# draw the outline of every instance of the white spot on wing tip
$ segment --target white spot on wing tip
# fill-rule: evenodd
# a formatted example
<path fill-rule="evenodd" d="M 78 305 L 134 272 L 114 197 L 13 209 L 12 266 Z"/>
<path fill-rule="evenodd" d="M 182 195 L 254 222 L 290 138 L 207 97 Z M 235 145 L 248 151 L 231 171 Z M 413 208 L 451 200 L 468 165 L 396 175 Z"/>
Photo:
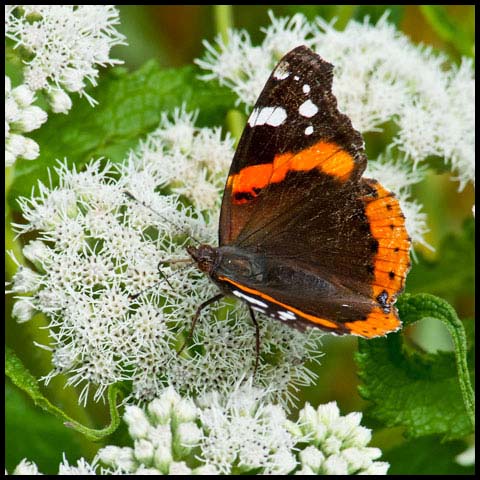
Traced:
<path fill-rule="evenodd" d="M 301 104 L 298 110 L 300 114 L 301 115 L 305 117 L 310 118 L 314 116 L 318 111 L 318 107 L 310 100 L 306 100 L 305 102 Z"/>
<path fill-rule="evenodd" d="M 258 117 L 259 111 L 259 110 L 255 108 L 250 115 L 248 120 L 248 124 L 252 127 L 255 126 Z"/>
<path fill-rule="evenodd" d="M 311 135 L 313 132 L 314 131 L 313 126 L 308 126 L 305 130 L 305 135 Z"/>
<path fill-rule="evenodd" d="M 252 112 L 249 118 L 248 123 L 251 127 L 259 126 L 265 124 L 276 127 L 282 124 L 287 118 L 287 114 L 284 108 L 277 106 L 279 107 L 271 107 L 255 108 Z"/>
<path fill-rule="evenodd" d="M 277 67 L 273 75 L 274 78 L 278 80 L 282 80 L 288 78 L 290 74 L 288 62 L 281 62 Z"/>
<path fill-rule="evenodd" d="M 303 88 L 303 92 L 306 94 L 308 94 L 310 91 L 310 86 L 308 84 L 304 84 L 302 90 Z"/>

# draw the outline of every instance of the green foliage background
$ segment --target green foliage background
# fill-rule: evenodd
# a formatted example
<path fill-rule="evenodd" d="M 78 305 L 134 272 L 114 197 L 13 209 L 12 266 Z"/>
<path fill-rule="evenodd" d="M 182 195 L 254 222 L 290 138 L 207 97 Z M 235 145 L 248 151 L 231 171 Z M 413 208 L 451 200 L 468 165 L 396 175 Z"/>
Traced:
<path fill-rule="evenodd" d="M 203 55 L 202 38 L 212 39 L 216 32 L 215 8 L 211 6 L 173 6 L 120 6 L 120 31 L 126 35 L 129 47 L 115 47 L 112 57 L 126 60 L 123 67 L 103 71 L 99 87 L 92 93 L 100 104 L 93 110 L 85 100 L 76 97 L 69 116 L 51 114 L 47 123 L 31 136 L 41 145 L 41 156 L 35 161 L 18 161 L 13 171 L 7 171 L 7 203 L 12 220 L 21 221 L 15 199 L 20 195 L 28 195 L 38 179 L 47 180 L 47 169 L 59 158 L 81 167 L 92 157 L 104 156 L 116 161 L 122 160 L 129 149 L 156 127 L 162 111 L 169 111 L 185 102 L 189 109 L 200 109 L 199 126 L 223 125 L 227 129 L 226 116 L 234 106 L 235 97 L 226 89 L 197 79 L 198 70 L 191 61 Z M 468 474 L 474 471 L 454 463 L 454 456 L 466 448 L 465 440 L 473 431 L 465 410 L 459 386 L 451 338 L 436 309 L 444 303 L 434 300 L 434 306 L 426 313 L 420 309 L 403 332 L 376 340 L 359 342 L 353 338 L 325 338 L 323 365 L 315 367 L 319 376 L 317 384 L 302 391 L 299 406 L 306 400 L 316 405 L 336 399 L 343 413 L 355 410 L 364 410 L 364 423 L 374 430 L 373 444 L 381 448 L 393 474 Z M 469 370 L 473 370 L 474 300 L 474 224 L 471 212 L 475 197 L 471 185 L 459 193 L 448 172 L 432 174 L 418 186 L 414 194 L 424 204 L 431 230 L 427 239 L 436 252 L 419 249 L 407 282 L 405 300 L 399 301 L 399 311 L 411 314 L 412 302 L 422 298 L 419 293 L 433 294 L 448 301 L 463 322 L 467 334 Z M 24 456 L 36 462 L 43 473 L 56 473 L 64 451 L 71 464 L 82 455 L 90 460 L 102 442 L 121 444 L 126 440 L 122 427 L 104 440 L 93 442 L 72 428 L 66 428 L 58 417 L 44 411 L 43 394 L 59 408 L 88 427 L 99 428 L 109 424 L 109 406 L 89 404 L 85 410 L 75 403 L 75 389 L 63 389 L 63 378 L 58 378 L 48 386 L 33 386 L 40 392 L 35 405 L 18 382 L 6 382 L 6 467 L 10 472 Z M 474 56 L 474 6 L 444 6 L 388 6 L 390 20 L 415 41 L 429 44 L 447 53 L 455 64 L 462 55 Z M 25 366 L 37 378 L 51 370 L 47 353 L 32 346 L 32 339 L 47 334 L 38 329 L 46 322 L 40 314 L 27 324 L 17 325 L 11 318 L 12 299 L 8 297 L 6 304 L 6 341 Z M 286 6 L 270 7 L 277 16 L 303 12 L 310 20 L 319 15 L 328 20 L 337 17 L 340 28 L 352 18 L 362 20 L 367 14 L 373 23 L 385 12 L 387 6 Z M 263 39 L 259 28 L 268 24 L 268 7 L 256 5 L 232 7 L 234 27 L 247 29 L 255 42 Z M 8 49 L 6 72 L 14 79 L 21 80 L 17 63 L 9 62 Z M 7 278 L 16 270 L 7 259 Z M 13 245 L 10 231 L 6 230 L 6 244 Z"/>

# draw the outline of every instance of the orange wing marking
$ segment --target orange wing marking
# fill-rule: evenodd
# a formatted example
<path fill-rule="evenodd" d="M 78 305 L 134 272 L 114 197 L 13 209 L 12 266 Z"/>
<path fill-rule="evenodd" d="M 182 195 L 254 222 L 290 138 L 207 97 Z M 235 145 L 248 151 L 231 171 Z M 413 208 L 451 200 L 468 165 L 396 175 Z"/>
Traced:
<path fill-rule="evenodd" d="M 342 182 L 348 180 L 354 168 L 355 164 L 353 157 L 335 143 L 321 141 L 308 148 L 297 153 L 286 152 L 275 156 L 272 163 L 263 164 L 246 167 L 236 174 L 230 176 L 227 182 L 227 186 L 232 187 L 233 201 L 238 204 L 247 203 L 257 196 L 262 189 L 272 183 L 278 183 L 284 180 L 289 171 L 308 171 L 316 168 L 320 171 L 336 178 Z"/>
<path fill-rule="evenodd" d="M 409 250 L 411 242 L 405 227 L 405 219 L 397 199 L 387 190 L 377 182 L 369 180 L 365 180 L 376 192 L 376 196 L 364 198 L 366 215 L 369 221 L 371 234 L 378 243 L 378 249 L 374 258 L 373 296 L 375 299 L 385 291 L 388 295 L 386 301 L 388 305 L 393 304 L 397 295 L 403 290 L 406 276 L 410 267 Z"/>
<path fill-rule="evenodd" d="M 361 320 L 350 322 L 346 322 L 344 325 L 349 329 L 351 334 L 357 335 L 368 338 L 371 338 L 379 336 L 383 336 L 387 333 L 397 330 L 401 325 L 401 323 L 394 308 L 388 314 L 384 313 L 382 309 L 378 307 L 375 307 L 365 320 Z"/>

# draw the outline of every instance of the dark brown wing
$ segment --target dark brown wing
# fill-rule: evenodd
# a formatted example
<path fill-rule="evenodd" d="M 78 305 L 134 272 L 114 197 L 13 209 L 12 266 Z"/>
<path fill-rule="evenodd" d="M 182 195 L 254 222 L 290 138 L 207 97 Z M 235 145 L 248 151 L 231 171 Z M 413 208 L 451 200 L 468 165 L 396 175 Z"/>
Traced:
<path fill-rule="evenodd" d="M 404 217 L 394 196 L 375 181 L 360 178 L 366 165 L 362 139 L 347 117 L 338 112 L 335 98 L 332 93 L 332 66 L 305 47 L 299 47 L 285 56 L 271 75 L 252 113 L 231 167 L 223 200 L 220 227 L 220 245 L 229 245 L 265 259 L 265 272 L 261 282 L 244 280 L 240 283 L 231 278 L 223 280 L 265 301 L 282 316 L 292 312 L 302 321 L 339 333 L 352 333 L 367 337 L 381 335 L 398 328 L 400 323 L 393 304 L 398 293 L 402 290 L 408 269 L 410 240 L 405 229 Z"/>
<path fill-rule="evenodd" d="M 296 48 L 283 57 L 269 78 L 248 120 L 233 159 L 224 193 L 221 212 L 219 234 L 219 245 L 233 243 L 252 215 L 256 205 L 249 201 L 254 198 L 272 182 L 278 182 L 284 175 L 288 156 L 309 149 L 316 158 L 307 158 L 308 168 L 316 168 L 320 165 L 328 173 L 355 178 L 360 177 L 366 166 L 362 136 L 353 129 L 349 119 L 338 111 L 332 89 L 333 66 L 306 47 L 302 46 Z M 298 167 L 304 169 L 305 164 Z"/>

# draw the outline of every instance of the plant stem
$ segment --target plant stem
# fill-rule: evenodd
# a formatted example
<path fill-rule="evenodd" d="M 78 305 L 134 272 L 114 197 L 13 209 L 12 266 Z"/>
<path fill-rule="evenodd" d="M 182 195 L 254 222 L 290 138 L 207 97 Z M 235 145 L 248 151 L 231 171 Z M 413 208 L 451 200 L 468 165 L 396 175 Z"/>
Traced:
<path fill-rule="evenodd" d="M 229 29 L 233 28 L 233 10 L 232 5 L 214 5 L 214 10 L 215 24 L 217 33 L 221 36 L 222 42 L 227 45 L 228 42 L 228 33 Z M 226 121 L 229 131 L 236 140 L 236 144 L 240 138 L 245 122 L 244 115 L 236 109 L 232 109 L 227 112 Z"/>
<path fill-rule="evenodd" d="M 232 5 L 215 5 L 214 8 L 215 24 L 217 33 L 221 34 L 222 42 L 227 43 L 228 39 L 228 30 L 233 27 L 233 12 Z"/>

